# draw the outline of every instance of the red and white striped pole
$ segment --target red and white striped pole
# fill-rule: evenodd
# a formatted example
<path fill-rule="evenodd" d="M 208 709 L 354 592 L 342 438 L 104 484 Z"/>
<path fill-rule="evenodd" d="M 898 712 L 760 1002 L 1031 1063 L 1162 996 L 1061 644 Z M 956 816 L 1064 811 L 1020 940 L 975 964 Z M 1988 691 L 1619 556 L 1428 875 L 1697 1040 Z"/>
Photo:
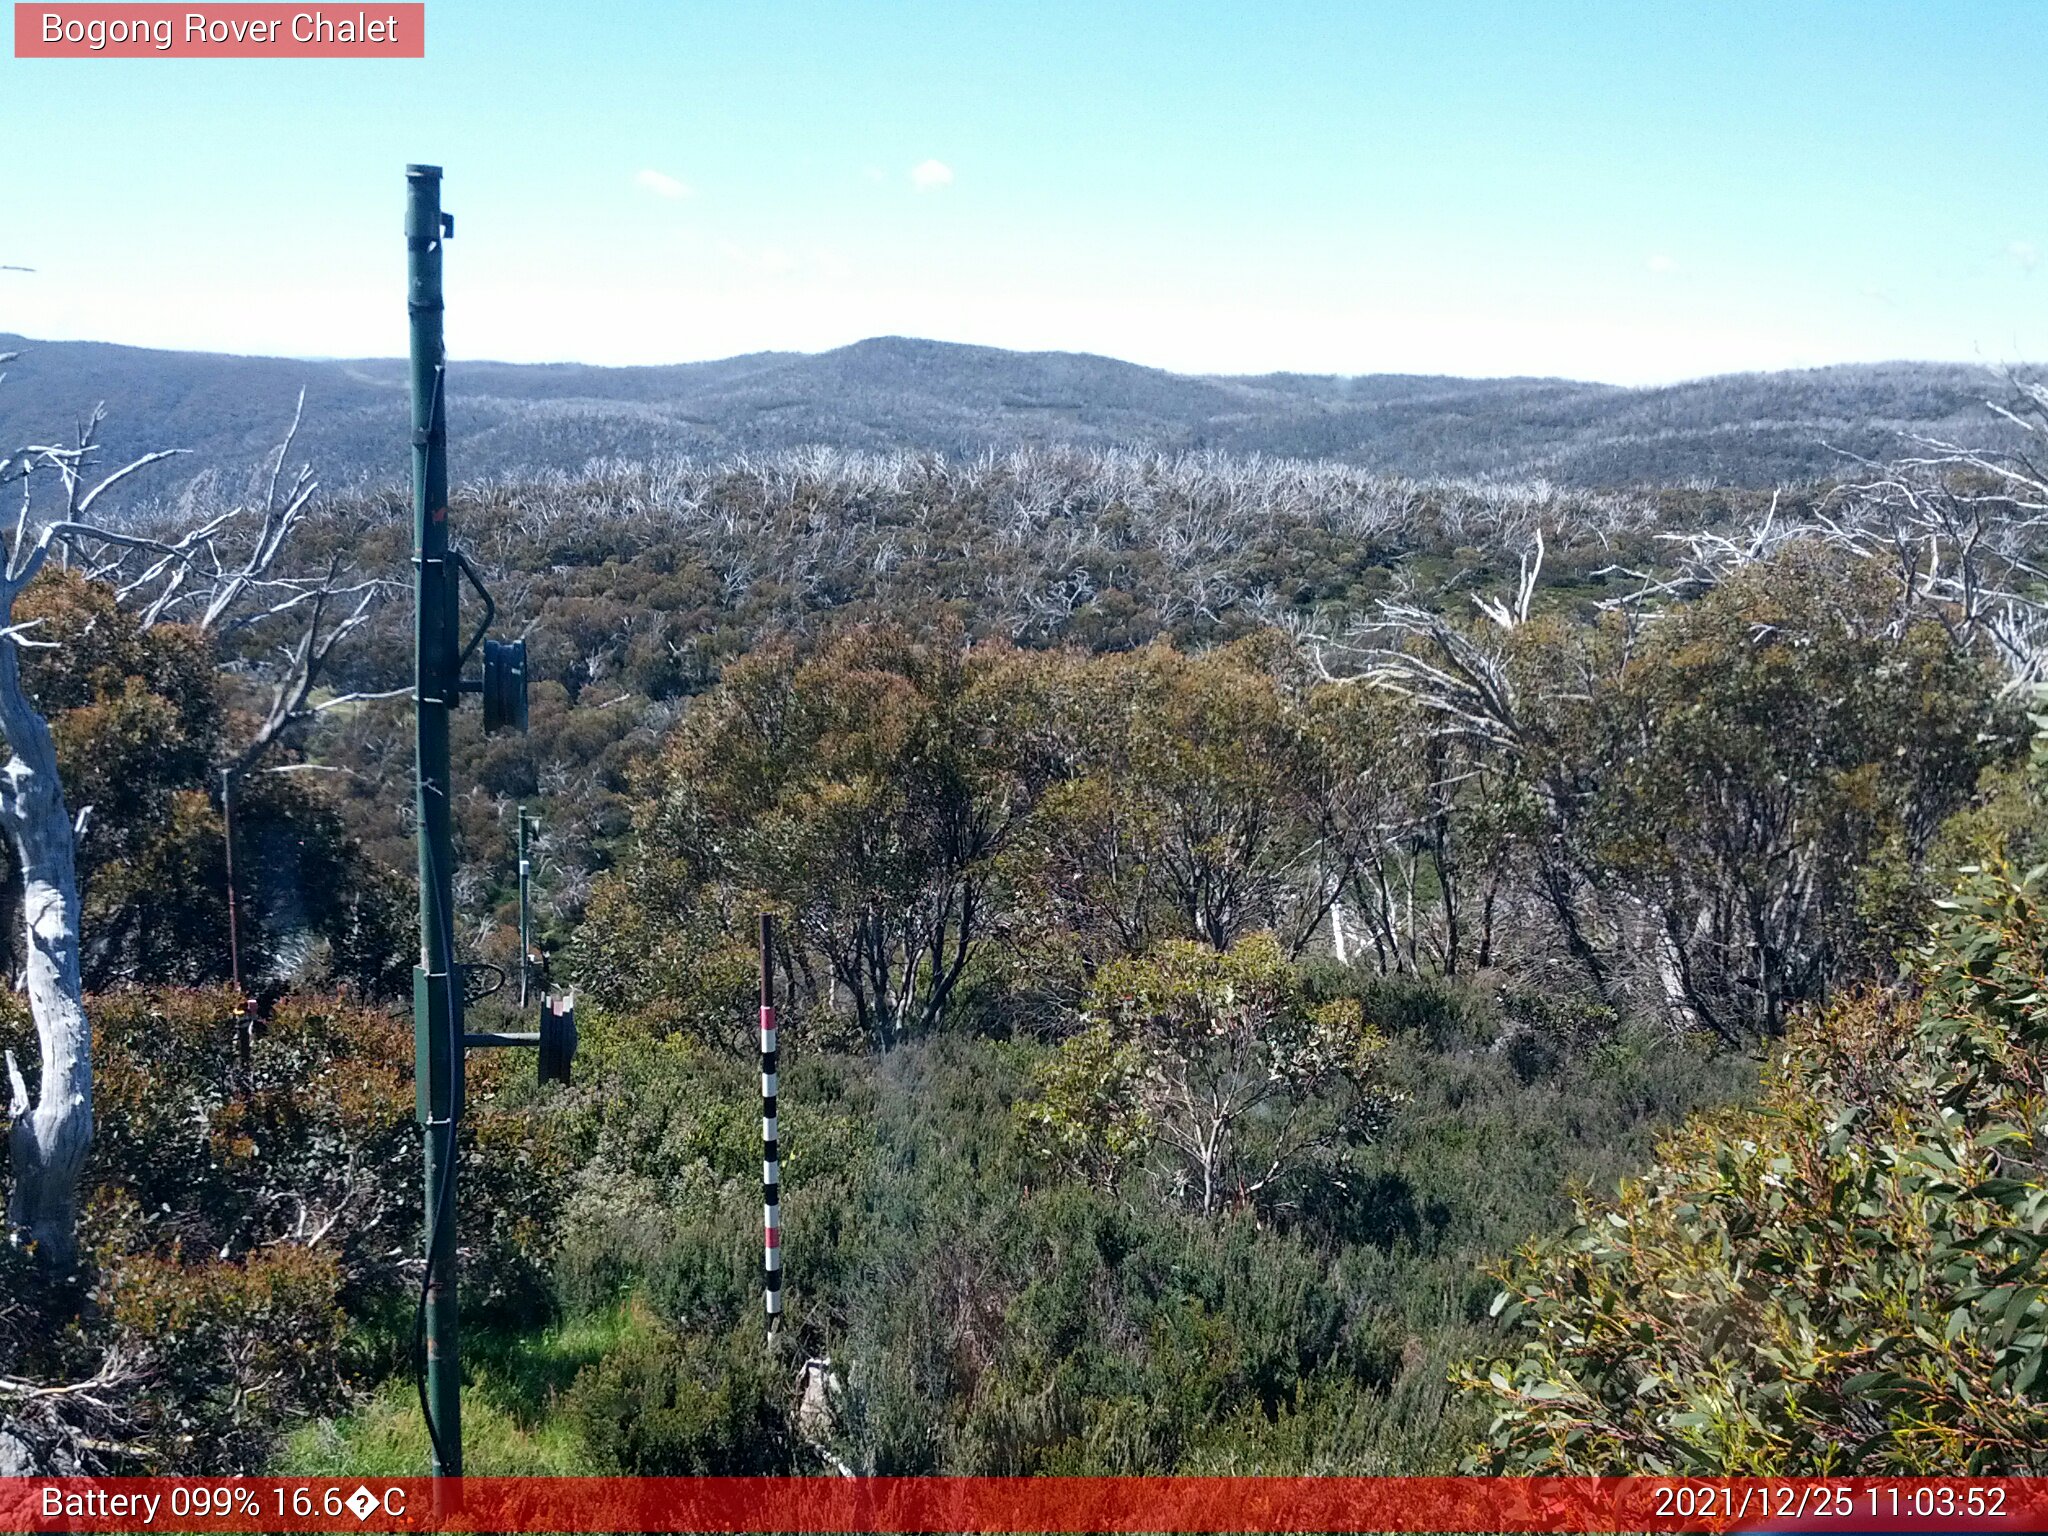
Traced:
<path fill-rule="evenodd" d="M 763 1151 L 764 1296 L 768 1332 L 775 1333 L 782 1313 L 782 1281 L 779 1159 L 777 1112 L 778 1072 L 778 1034 L 773 992 L 772 961 L 773 918 L 765 913 L 760 916 L 760 1037 Z"/>

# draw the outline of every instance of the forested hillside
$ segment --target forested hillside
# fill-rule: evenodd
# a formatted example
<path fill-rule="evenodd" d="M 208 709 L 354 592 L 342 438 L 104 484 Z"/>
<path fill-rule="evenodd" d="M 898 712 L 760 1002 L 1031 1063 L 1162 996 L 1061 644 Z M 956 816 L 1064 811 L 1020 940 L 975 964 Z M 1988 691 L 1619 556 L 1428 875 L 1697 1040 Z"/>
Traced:
<path fill-rule="evenodd" d="M 1390 375 L 1193 377 L 1083 354 L 1031 353 L 886 337 L 815 355 L 766 353 L 671 367 L 608 368 L 460 362 L 451 367 L 453 464 L 472 477 L 582 471 L 595 460 L 655 461 L 822 446 L 863 452 L 930 451 L 963 458 L 1023 446 L 1113 447 L 1325 458 L 1394 475 L 1545 478 L 1573 486 L 1649 486 L 1701 481 L 1754 488 L 1841 474 L 1854 460 L 1893 458 L 1912 436 L 1991 443 L 2008 436 L 1982 407 L 2005 389 L 1989 368 L 1903 363 L 1723 377 L 1637 390 L 1551 379 L 1463 379 Z M 304 444 L 329 486 L 396 484 L 404 475 L 405 367 L 399 360 L 293 360 L 182 353 L 0 336 L 0 350 L 20 351 L 0 398 L 0 439 L 27 441 L 98 399 L 118 405 L 105 439 L 113 456 L 167 446 L 192 450 L 198 467 L 239 475 L 275 440 L 301 386 L 308 392 Z"/>
<path fill-rule="evenodd" d="M 475 482 L 449 515 L 532 657 L 531 731 L 486 737 L 472 709 L 456 725 L 459 952 L 511 964 L 514 809 L 537 812 L 540 922 L 556 982 L 577 988 L 585 1047 L 572 1088 L 539 1088 L 502 1052 L 476 1063 L 462 1155 L 472 1472 L 1438 1472 L 1473 1467 L 2041 1470 L 2038 997 L 2044 942 L 2024 868 L 2044 838 L 2027 707 L 2042 678 L 2037 474 L 2018 461 L 1966 455 L 1781 490 L 1408 480 L 1329 461 L 1040 448 L 974 457 L 814 450 Z M 71 1261 L 15 1246 L 0 1324 L 0 1453 L 40 1467 L 413 1471 L 426 1456 L 411 1376 L 419 1226 L 409 1044 L 411 809 L 409 511 L 395 493 L 296 495 L 264 468 L 251 498 L 214 479 L 110 537 L 79 532 L 16 601 L 21 670 L 72 805 L 98 1100 Z M 763 1348 L 753 940 L 763 911 L 777 924 L 787 1321 Z M 225 783 L 234 784 L 241 950 L 225 947 Z M 1939 1315 L 1870 1344 L 1871 1316 L 1925 1297 Z M 40 1042 L 20 1000 L 0 1028 L 31 1076 Z M 1607 1294 L 1636 1299 L 1613 1339 L 1581 1315 Z M 1643 1303 L 1648 1275 L 1722 1309 Z M 1915 1120 L 1933 1093 L 1969 1105 L 1962 1122 Z M 1790 1349 L 1795 1294 L 1824 1342 Z M 1931 1242 L 1955 1263 L 1936 1280 L 1912 1269 Z"/>

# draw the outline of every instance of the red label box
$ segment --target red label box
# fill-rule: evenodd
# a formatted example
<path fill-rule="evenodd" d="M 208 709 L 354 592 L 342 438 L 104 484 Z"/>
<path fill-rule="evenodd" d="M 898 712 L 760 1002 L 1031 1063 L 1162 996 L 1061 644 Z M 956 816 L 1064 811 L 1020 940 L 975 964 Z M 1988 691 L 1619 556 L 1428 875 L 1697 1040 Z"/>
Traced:
<path fill-rule="evenodd" d="M 23 3 L 14 5 L 14 53 L 17 58 L 424 58 L 425 3 L 287 4 L 265 3 L 166 4 L 156 3 Z"/>
<path fill-rule="evenodd" d="M 1123 1533 L 1648 1533 L 1652 1536 L 1752 1532 L 1796 1536 L 1937 1532 L 1997 1536 L 2048 1529 L 2048 1479 L 1925 1479 L 1242 1477 L 826 1477 L 360 1479 L 336 1478 L 0 1479 L 0 1532 L 297 1533 L 301 1532 L 504 1533 L 675 1533 L 686 1536 L 763 1532 L 912 1536 L 916 1533 L 1036 1533 L 1041 1536 Z"/>

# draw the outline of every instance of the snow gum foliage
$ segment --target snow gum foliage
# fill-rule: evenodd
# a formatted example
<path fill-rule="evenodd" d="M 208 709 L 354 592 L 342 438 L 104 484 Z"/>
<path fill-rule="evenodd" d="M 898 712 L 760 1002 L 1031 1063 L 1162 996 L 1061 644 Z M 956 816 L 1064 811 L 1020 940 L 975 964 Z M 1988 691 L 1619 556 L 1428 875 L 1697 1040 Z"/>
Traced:
<path fill-rule="evenodd" d="M 65 1382 L 111 1372 L 100 1397 L 106 1422 L 70 1426 L 106 1448 L 100 1459 L 122 1470 L 233 1471 L 260 1465 L 283 1428 L 347 1401 L 353 1377 L 381 1363 L 361 1324 L 408 1295 L 420 1233 L 409 1031 L 389 1014 L 337 997 L 287 996 L 257 1017 L 228 989 L 103 992 L 90 999 L 97 1049 L 96 1133 L 86 1192 L 80 1296 L 38 1295 L 36 1311 L 0 1310 L 0 1373 Z M 570 1153 L 492 1062 L 473 1072 L 461 1161 L 475 1177 L 465 1211 L 465 1280 L 476 1318 L 535 1304 Z M 28 1025 L 15 1004 L 0 1032 L 17 1052 Z"/>
<path fill-rule="evenodd" d="M 1063 1044 L 1038 1070 L 1039 1096 L 1020 1106 L 1019 1117 L 1036 1153 L 1089 1182 L 1113 1187 L 1124 1165 L 1155 1147 L 1166 1155 L 1154 1177 L 1177 1197 L 1205 1215 L 1225 1205 L 1270 1208 L 1329 1160 L 1370 1137 L 1388 1107 L 1376 1071 L 1385 1040 L 1364 1021 L 1356 998 L 1313 1001 L 1271 935 L 1255 934 L 1222 953 L 1198 943 L 1168 940 L 1143 956 L 1121 959 L 1100 971 L 1084 1010 L 1090 1027 Z"/>
<path fill-rule="evenodd" d="M 89 989 L 136 982 L 201 984 L 228 980 L 225 835 L 218 770 L 247 732 L 242 699 L 206 636 L 176 623 L 145 627 L 117 606 L 112 588 L 48 567 L 16 605 L 37 646 L 24 653 L 24 683 L 49 718 L 68 804 L 84 826 L 78 844 L 83 975 Z M 239 781 L 234 806 L 239 937 L 245 978 L 290 970 L 294 956 L 318 949 L 328 975 L 374 993 L 393 989 L 393 952 L 403 952 L 403 895 L 384 872 L 368 866 L 333 803 L 298 776 L 257 773 Z M 0 884 L 0 948 L 12 967 L 21 941 L 12 848 L 0 848 L 11 877 Z"/>
<path fill-rule="evenodd" d="M 1515 609 L 1390 601 L 1343 641 L 1272 628 L 1208 646 L 1034 647 L 974 628 L 847 622 L 760 645 L 684 708 L 634 790 L 634 835 L 595 890 L 573 964 L 616 1037 L 603 1154 L 581 1176 L 567 1252 L 588 1301 L 648 1295 L 671 1339 L 587 1389 L 607 1464 L 687 1467 L 753 1417 L 719 1394 L 724 1347 L 752 1297 L 750 1080 L 744 1054 L 754 913 L 782 914 L 774 972 L 789 1009 L 784 1094 L 791 1347 L 844 1367 L 831 1456 L 873 1471 L 1448 1470 L 1495 1419 L 1483 1465 L 1764 1470 L 2025 1466 L 2037 1300 L 2016 1300 L 2025 1236 L 1967 1249 L 2017 1177 L 2003 1141 L 1976 1155 L 1946 1135 L 1967 1220 L 1946 1227 L 1917 1116 L 1949 1090 L 1939 1028 L 1938 955 L 1907 960 L 1978 823 L 2026 842 L 2009 766 L 2025 741 L 1996 671 L 1949 616 L 1855 554 L 1803 537 L 1669 590 L 1611 603 L 1583 568 Z M 1491 1316 L 1498 1254 L 1571 1220 L 1568 1176 L 1610 1192 L 1683 1114 L 1738 1099 L 1758 1053 L 1779 1059 L 1761 1105 L 1695 1120 L 1612 1206 L 1585 1195 L 1577 1234 L 1531 1251 Z M 803 1438 L 744 1444 L 742 1462 L 826 1463 Z M 2008 1104 L 1984 1125 L 2039 1126 Z"/>
<path fill-rule="evenodd" d="M 556 1358 L 523 1408 L 596 1471 L 1443 1472 L 1493 1425 L 1486 1465 L 1831 1470 L 2034 1466 L 2040 1358 L 2036 885 L 1989 861 L 1901 986 L 1900 946 L 1925 935 L 1949 867 L 1993 833 L 2021 866 L 2042 856 L 1997 675 L 1944 597 L 1835 542 L 1787 495 L 1806 528 L 1731 566 L 1673 566 L 1670 535 L 1727 529 L 1766 499 L 1706 491 L 1608 498 L 1534 487 L 1424 485 L 1300 463 L 1033 453 L 975 462 L 812 455 L 471 488 L 457 511 L 534 660 L 533 734 L 484 739 L 472 711 L 457 720 L 461 899 L 477 959 L 508 960 L 512 806 L 541 807 L 542 920 L 586 1029 L 576 1088 L 539 1102 L 500 1055 L 472 1061 L 464 1160 L 464 1299 L 480 1386 L 544 1317 L 604 1336 L 588 1358 Z M 90 1295 L 34 1299 L 1 1255 L 0 1381 L 110 1378 L 113 1419 L 78 1426 L 122 1469 L 254 1469 L 290 1423 L 340 1412 L 356 1379 L 400 1399 L 420 1220 L 405 1031 L 360 1002 L 402 974 L 408 940 L 381 875 L 411 860 L 403 701 L 347 703 L 284 747 L 342 772 L 249 776 L 236 812 L 247 962 L 314 981 L 251 1024 L 225 994 L 172 987 L 223 978 L 216 762 L 248 729 L 246 679 L 171 624 L 140 634 L 95 589 L 57 573 L 25 599 L 67 645 L 32 656 L 75 800 L 96 806 L 81 849 L 103 1102 L 85 1221 Z M 777 922 L 788 1313 L 775 1355 L 760 1349 L 758 1081 L 751 1058 L 756 917 Z M 1779 1056 L 1761 1105 L 1693 1120 L 1646 1175 L 1518 1264 L 1496 1317 L 1486 1264 L 1573 1217 L 1567 1178 L 1610 1191 L 1685 1114 L 1743 1097 L 1759 1050 Z M 336 505 L 307 529 L 353 560 L 403 570 L 406 508 L 371 496 Z M 412 638 L 393 604 L 330 682 L 378 693 L 405 676 Z M 798 1406 L 797 1362 L 830 1356 L 837 1398 Z"/>
<path fill-rule="evenodd" d="M 2041 1270 L 2048 1229 L 2048 926 L 2037 867 L 2023 875 L 1996 861 L 1969 873 L 1918 958 L 1916 999 L 1866 993 L 1839 1001 L 1795 1031 L 1756 1109 L 1697 1118 L 1664 1144 L 1652 1172 L 1624 1183 L 1615 1202 L 1585 1201 L 1571 1234 L 1527 1248 L 1494 1306 L 1520 1348 L 1462 1378 L 1496 1413 L 1479 1465 L 1498 1470 L 1947 1475 L 1964 1472 L 2038 1473 L 2048 1468 L 2048 1293 Z"/>

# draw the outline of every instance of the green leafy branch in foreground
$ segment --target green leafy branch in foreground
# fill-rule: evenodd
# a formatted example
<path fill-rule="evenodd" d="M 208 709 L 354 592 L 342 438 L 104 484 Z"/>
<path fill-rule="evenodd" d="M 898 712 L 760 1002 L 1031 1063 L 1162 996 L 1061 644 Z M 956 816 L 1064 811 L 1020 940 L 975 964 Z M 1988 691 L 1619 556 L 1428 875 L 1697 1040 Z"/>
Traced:
<path fill-rule="evenodd" d="M 1868 993 L 1839 1002 L 1794 1034 L 1756 1109 L 1698 1117 L 1664 1143 L 1656 1166 L 1603 1210 L 1581 1199 L 1578 1226 L 1563 1238 L 1529 1245 L 1507 1275 L 1494 1312 L 1522 1336 L 1517 1356 L 1460 1369 L 1458 1384 L 1491 1400 L 1496 1418 L 1473 1464 L 1493 1471 L 1716 1472 L 1751 1475 L 2021 1473 L 2048 1470 L 2048 1293 L 2040 1263 L 2048 1240 L 2048 1075 L 2048 919 L 2041 907 L 2045 865 L 2019 877 L 1996 861 L 1968 871 L 1919 958 L 1918 1001 Z"/>

